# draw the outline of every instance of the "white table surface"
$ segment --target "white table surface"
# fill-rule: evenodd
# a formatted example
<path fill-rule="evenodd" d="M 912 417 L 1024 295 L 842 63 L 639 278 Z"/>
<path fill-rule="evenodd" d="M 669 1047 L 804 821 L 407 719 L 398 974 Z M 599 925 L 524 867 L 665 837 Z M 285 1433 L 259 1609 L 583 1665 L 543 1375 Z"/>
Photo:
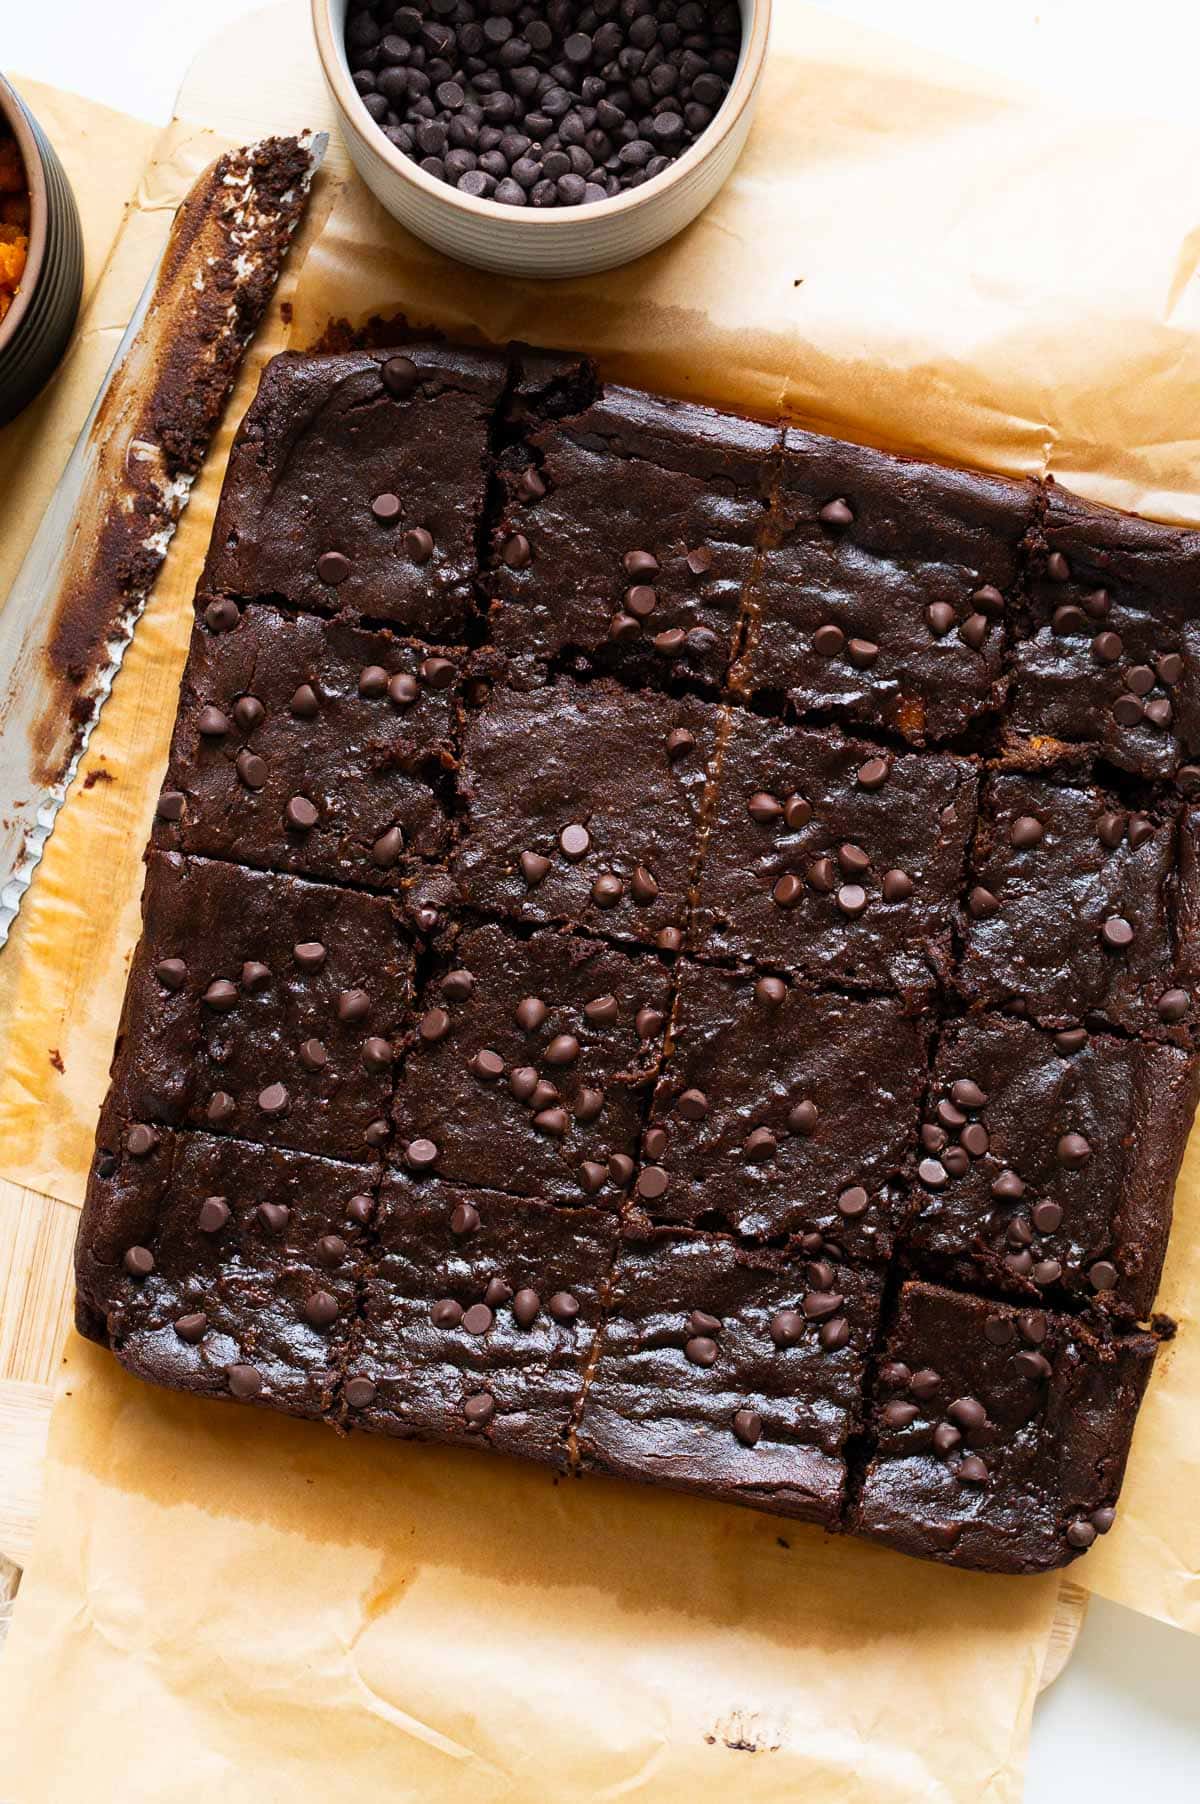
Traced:
<path fill-rule="evenodd" d="M 1110 115 L 1117 130 L 1134 114 L 1195 120 L 1200 11 L 1185 0 L 1068 0 L 913 0 L 824 0 L 828 10 L 1024 81 Z M 1068 1670 L 1037 1705 L 1025 1804 L 1081 1804 L 1098 1796 L 1137 1798 L 1151 1792 L 1158 1804 L 1192 1804 L 1200 1795 L 1200 1637 L 1188 1637 L 1115 1606 L 1094 1600 Z M 226 23 L 255 8 L 259 0 L 59 0 L 50 6 L 0 0 L 0 57 L 5 68 L 69 88 L 152 121 L 168 119 L 180 81 L 197 50 Z"/>

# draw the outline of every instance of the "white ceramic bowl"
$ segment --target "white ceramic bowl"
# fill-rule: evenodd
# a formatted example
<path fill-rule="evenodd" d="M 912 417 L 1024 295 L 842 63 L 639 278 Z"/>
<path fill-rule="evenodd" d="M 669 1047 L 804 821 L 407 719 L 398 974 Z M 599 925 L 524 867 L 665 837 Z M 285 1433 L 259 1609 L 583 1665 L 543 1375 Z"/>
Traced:
<path fill-rule="evenodd" d="M 714 120 L 692 147 L 659 176 L 614 199 L 563 209 L 538 210 L 514 208 L 466 195 L 430 175 L 390 144 L 365 111 L 351 78 L 343 39 L 348 0 L 310 0 L 319 57 L 351 158 L 360 174 L 390 214 L 423 240 L 461 261 L 490 271 L 527 277 L 566 277 L 598 272 L 640 257 L 675 235 L 704 208 L 727 179 L 743 147 L 751 121 L 767 49 L 772 0 L 739 0 L 743 23 L 741 55 L 730 90 Z"/>

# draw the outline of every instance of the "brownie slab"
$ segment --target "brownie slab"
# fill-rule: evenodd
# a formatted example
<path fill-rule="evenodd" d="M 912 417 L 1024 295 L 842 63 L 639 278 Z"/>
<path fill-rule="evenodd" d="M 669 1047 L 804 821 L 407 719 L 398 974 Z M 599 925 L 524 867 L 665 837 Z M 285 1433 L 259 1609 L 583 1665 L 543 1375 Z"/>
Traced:
<path fill-rule="evenodd" d="M 1056 1567 L 1075 1557 L 1110 1527 L 1138 1406 L 1151 1369 L 1155 1344 L 1151 1336 L 1100 1337 L 1072 1317 L 1016 1308 L 917 1282 L 904 1285 L 876 1378 L 869 1428 L 875 1447 L 850 1524 L 859 1532 L 911 1554 L 994 1572 L 1026 1573 Z"/>
<path fill-rule="evenodd" d="M 1080 1030 L 1055 1036 L 1011 1017 L 970 1015 L 945 1027 L 938 1047 L 922 1131 L 916 1207 L 906 1235 L 915 1260 L 967 1286 L 1035 1297 L 1063 1289 L 1078 1299 L 1118 1305 L 1140 1319 L 1149 1318 L 1171 1222 L 1173 1192 L 1197 1099 L 1198 1059 L 1180 1049 Z"/>
<path fill-rule="evenodd" d="M 466 726 L 460 782 L 467 813 L 452 867 L 465 901 L 485 911 L 531 922 L 565 922 L 607 935 L 671 949 L 682 943 L 708 763 L 714 751 L 720 712 L 702 701 L 626 691 L 608 678 L 581 685 L 562 681 L 530 693 L 499 686 Z"/>
<path fill-rule="evenodd" d="M 565 1211 L 535 1200 L 519 1200 L 441 1182 L 394 1176 L 383 1180 L 373 1268 L 366 1287 L 363 1319 L 350 1355 L 344 1394 L 347 1423 L 402 1437 L 481 1445 L 566 1468 L 569 1436 L 600 1317 L 602 1293 L 612 1264 L 617 1219 L 591 1207 Z"/>
<path fill-rule="evenodd" d="M 1013 652 L 1014 677 L 1008 725 L 1016 754 L 1036 763 L 1082 752 L 1103 757 L 1119 767 L 1147 777 L 1168 778 L 1200 750 L 1200 619 L 1195 602 L 1200 589 L 1200 536 L 1097 507 L 1050 487 L 1038 552 L 1032 561 L 1028 609 Z"/>
<path fill-rule="evenodd" d="M 460 639 L 475 608 L 476 544 L 486 496 L 489 433 L 507 378 L 503 358 L 422 344 L 408 352 L 368 351 L 322 356 L 283 353 L 269 363 L 234 443 L 201 585 L 203 593 L 251 598 L 278 597 L 301 607 L 333 613 L 344 609 L 438 642 Z"/>
<path fill-rule="evenodd" d="M 505 508 L 495 530 L 491 574 L 493 642 L 512 658 L 533 663 L 576 656 L 587 664 L 659 681 L 677 675 L 719 684 L 726 672 L 766 501 L 769 462 L 779 430 L 698 406 L 611 386 L 588 410 L 542 428 L 506 455 L 501 472 Z"/>
<path fill-rule="evenodd" d="M 666 1485 L 832 1526 L 838 1523 L 846 1482 L 845 1444 L 860 1422 L 864 1365 L 880 1311 L 880 1279 L 872 1274 L 772 1251 L 747 1251 L 726 1237 L 666 1229 L 623 1245 L 616 1266 L 612 1298 L 578 1430 L 581 1468 Z"/>
<path fill-rule="evenodd" d="M 371 1169 L 206 1135 L 160 1132 L 146 1148 L 144 1129 L 132 1128 L 109 1107 L 103 1118 L 76 1252 L 80 1328 L 108 1343 L 120 1362 L 141 1377 L 175 1388 L 260 1403 L 305 1416 L 319 1416 L 330 1408 L 354 1318 L 363 1224 L 370 1212 L 375 1179 Z"/>
<path fill-rule="evenodd" d="M 1195 821 L 1188 812 L 1130 810 L 1111 792 L 1088 784 L 1068 785 L 1039 776 L 1011 773 L 992 776 L 985 783 L 967 893 L 965 945 L 956 983 L 973 1003 L 1014 1008 L 1050 1028 L 1061 1028 L 1092 1020 L 1124 1030 L 1185 1040 L 1193 1032 L 1196 938 L 1183 924 L 1195 918 Z"/>
<path fill-rule="evenodd" d="M 788 428 L 768 530 L 768 546 L 755 579 L 747 644 L 733 681 L 745 694 L 777 694 L 801 715 L 816 711 L 898 732 L 916 745 L 960 735 L 997 710 L 1004 698 L 1005 607 L 1018 576 L 1022 542 L 1034 519 L 1036 488 L 970 472 L 930 466 Z"/>
<path fill-rule="evenodd" d="M 656 1090 L 643 1149 L 649 1175 L 639 1178 L 634 1200 L 654 1220 L 730 1230 L 744 1236 L 802 1235 L 806 1250 L 827 1257 L 886 1259 L 903 1206 L 897 1185 L 914 1164 L 913 1143 L 927 1071 L 925 1032 L 893 999 L 818 995 L 779 980 L 699 966 L 681 962 L 668 1056 Z"/>
<path fill-rule="evenodd" d="M 643 1112 L 660 1054 L 669 1000 L 669 972 L 653 954 L 635 959 L 605 943 L 548 930 L 521 939 L 494 925 L 465 932 L 453 947 L 454 968 L 430 981 L 420 1000 L 418 1027 L 399 1074 L 393 1108 L 397 1162 L 415 1140 L 441 1178 L 574 1204 L 599 1194 L 614 1207 L 633 1173 Z"/>
<path fill-rule="evenodd" d="M 387 899 L 169 853 L 151 852 L 143 900 L 143 933 L 131 971 L 117 1044 L 110 1097 L 121 1116 L 136 1125 L 193 1127 L 352 1162 L 369 1159 L 387 1137 L 394 1045 L 410 1026 L 413 955 L 395 908 Z"/>
<path fill-rule="evenodd" d="M 416 861 L 445 854 L 451 831 L 442 788 L 453 760 L 458 729 L 457 664 L 452 657 L 383 632 L 365 632 L 344 621 L 250 605 L 239 610 L 224 602 L 196 619 L 154 841 L 164 847 L 297 874 L 382 888 L 396 887 Z"/>
<path fill-rule="evenodd" d="M 694 944 L 705 955 L 747 958 L 824 983 L 892 990 L 918 1001 L 948 972 L 965 855 L 975 819 L 977 771 L 973 761 L 944 753 L 894 753 L 828 729 L 787 726 L 732 708 L 700 881 Z"/>

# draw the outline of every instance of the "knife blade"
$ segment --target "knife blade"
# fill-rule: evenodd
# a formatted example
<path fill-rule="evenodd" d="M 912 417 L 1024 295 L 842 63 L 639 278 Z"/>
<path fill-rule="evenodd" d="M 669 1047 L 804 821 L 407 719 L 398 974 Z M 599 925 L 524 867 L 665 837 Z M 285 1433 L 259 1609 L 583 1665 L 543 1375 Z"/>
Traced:
<path fill-rule="evenodd" d="M 268 305 L 329 139 L 306 131 L 293 138 L 272 138 L 225 154 L 204 173 L 178 209 L 166 246 L 143 291 L 0 614 L 0 943 L 3 947 L 159 572 L 248 346 Z"/>

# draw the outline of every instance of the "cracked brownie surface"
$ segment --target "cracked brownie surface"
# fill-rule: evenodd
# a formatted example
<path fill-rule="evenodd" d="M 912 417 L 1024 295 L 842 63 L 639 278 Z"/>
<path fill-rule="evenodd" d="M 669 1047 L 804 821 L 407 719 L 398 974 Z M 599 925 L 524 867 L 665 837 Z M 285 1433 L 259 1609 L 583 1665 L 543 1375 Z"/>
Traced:
<path fill-rule="evenodd" d="M 273 359 L 236 438 L 197 602 L 169 765 L 158 801 L 142 917 L 77 1247 L 78 1324 L 144 1379 L 368 1431 L 520 1454 L 565 1475 L 610 1473 L 784 1514 L 962 1567 L 1032 1573 L 1072 1560 L 1111 1527 L 1137 1409 L 1165 1323 L 1152 1313 L 1197 1086 L 1200 764 L 1198 536 L 1090 506 L 1055 486 L 947 469 L 615 385 L 572 352 L 410 345 Z"/>

